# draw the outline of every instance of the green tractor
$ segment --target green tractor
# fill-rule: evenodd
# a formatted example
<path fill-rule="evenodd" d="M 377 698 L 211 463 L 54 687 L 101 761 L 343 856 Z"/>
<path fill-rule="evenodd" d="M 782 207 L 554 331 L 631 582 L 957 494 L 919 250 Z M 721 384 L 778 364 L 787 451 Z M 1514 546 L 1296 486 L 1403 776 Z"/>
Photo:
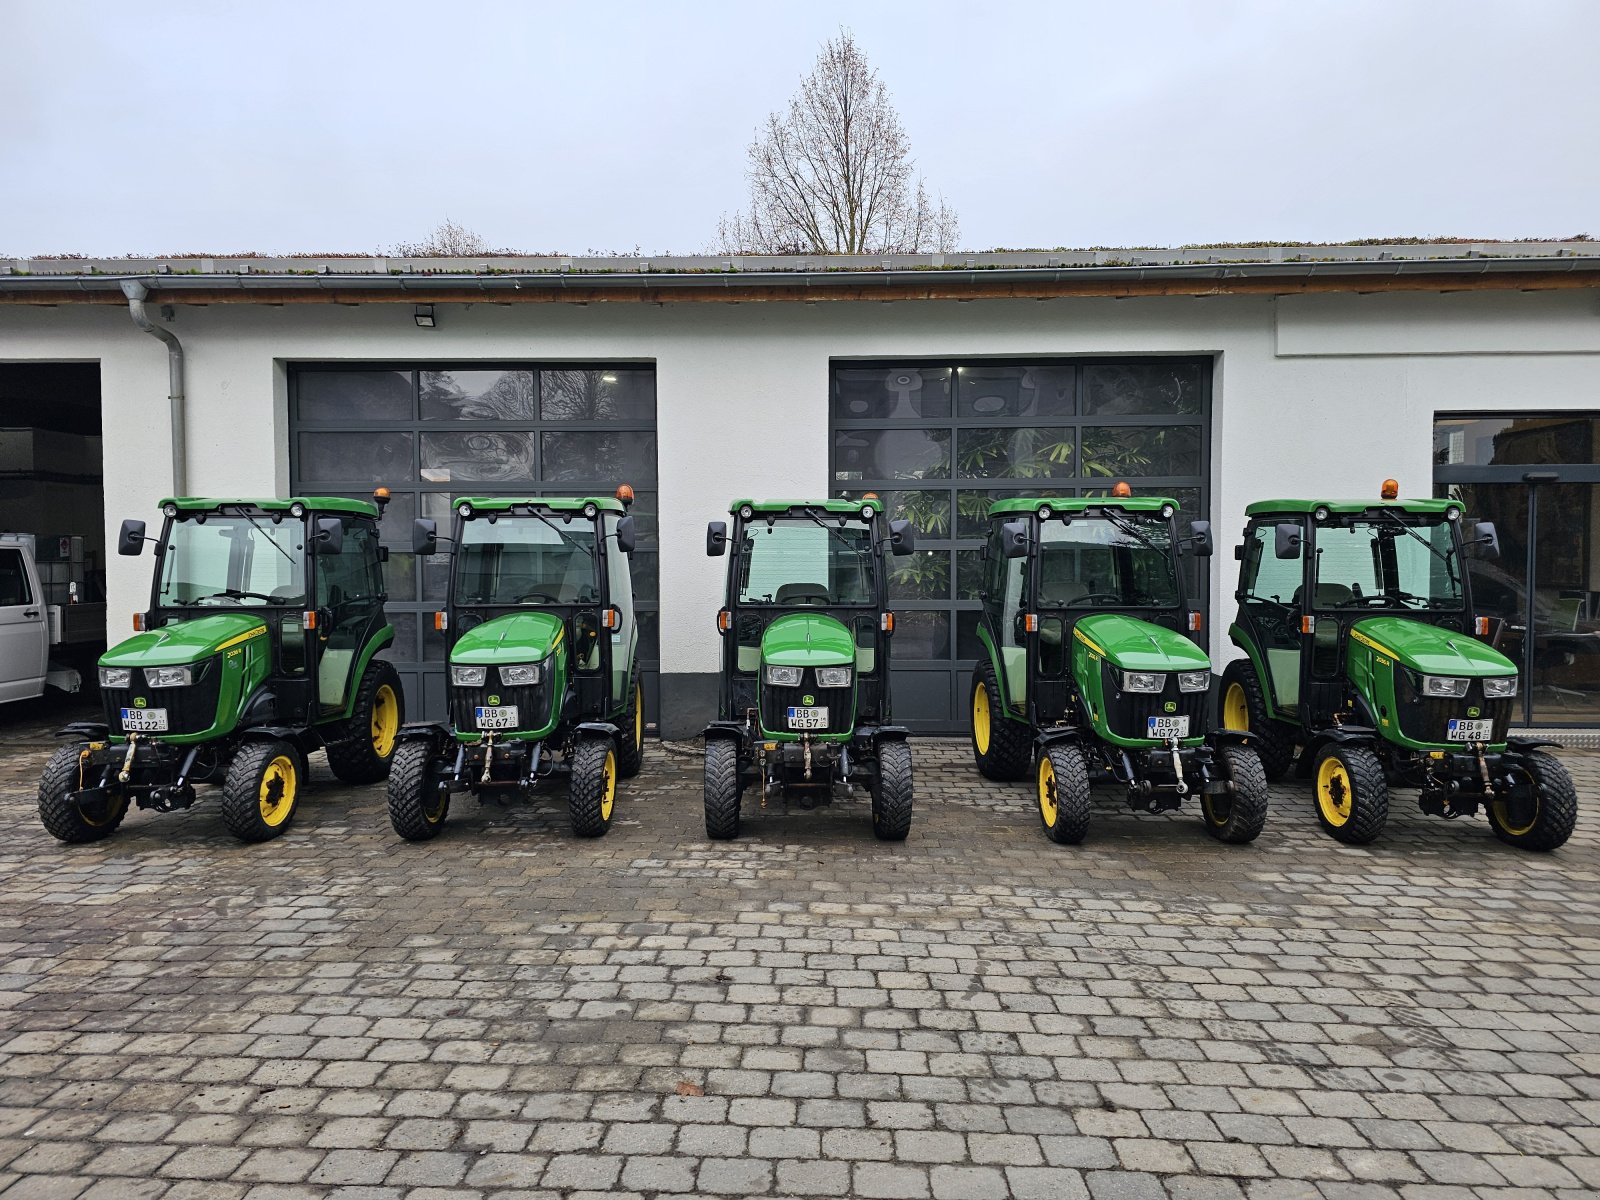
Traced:
<path fill-rule="evenodd" d="M 633 491 L 624 484 L 616 498 L 462 498 L 455 501 L 452 537 L 440 538 L 433 520 L 415 521 L 413 552 L 434 555 L 445 541 L 453 558 L 446 608 L 435 619 L 448 640 L 449 724 L 416 724 L 402 728 L 387 791 L 391 822 L 398 835 L 414 842 L 434 838 L 444 826 L 453 793 L 472 792 L 480 801 L 527 795 L 558 776 L 568 779 L 570 825 L 579 837 L 599 837 L 609 829 L 619 780 L 639 773 L 643 750 L 643 713 L 630 559 L 636 541 L 635 520 L 625 512 Z"/>
<path fill-rule="evenodd" d="M 1514 663 L 1481 640 L 1489 622 L 1474 615 L 1466 557 L 1498 554 L 1497 534 L 1488 522 L 1466 527 L 1458 501 L 1397 499 L 1398 485 L 1386 480 L 1380 501 L 1272 500 L 1248 505 L 1232 641 L 1246 653 L 1224 672 L 1221 707 L 1225 724 L 1253 731 L 1269 779 L 1285 775 L 1299 746 L 1299 774 L 1314 776 L 1317 815 L 1325 831 L 1341 842 L 1365 845 L 1380 835 L 1388 816 L 1391 785 L 1418 788 L 1422 812 L 1454 819 L 1484 809 L 1500 840 L 1534 850 L 1555 850 L 1572 835 L 1577 799 L 1569 774 L 1557 759 L 1539 749 L 1551 742 L 1507 736 L 1519 680 Z"/>
<path fill-rule="evenodd" d="M 146 537 L 144 521 L 123 521 L 117 552 L 137 556 L 147 541 L 155 544 L 156 561 L 150 609 L 134 618 L 136 635 L 110 649 L 99 660 L 99 681 L 106 721 L 68 725 L 61 734 L 74 738 L 48 760 L 39 788 L 39 812 L 46 829 L 61 841 L 79 843 L 108 837 L 122 823 L 130 804 L 162 812 L 192 807 L 198 782 L 221 784 L 221 815 L 228 830 L 245 842 L 267 841 L 288 829 L 307 779 L 307 755 L 322 747 L 335 776 L 348 783 L 375 783 L 387 775 L 405 710 L 401 682 L 392 664 L 374 656 L 395 638 L 387 621 L 378 522 L 389 493 L 379 488 L 372 503 L 335 497 L 224 500 L 181 497 L 162 501 L 165 522 L 159 538 Z"/>
<path fill-rule="evenodd" d="M 1194 521 L 1186 538 L 1176 530 L 1177 503 L 1169 498 L 1134 496 L 1120 483 L 1109 498 L 1010 498 L 993 503 L 984 558 L 979 660 L 971 687 L 971 731 L 975 764 L 987 779 L 1022 780 L 1034 767 L 1038 807 L 1045 834 L 1056 843 L 1075 844 L 1086 836 L 1091 814 L 1090 785 L 1107 779 L 1125 787 L 1129 808 L 1154 813 L 1176 808 L 1188 797 L 1198 796 L 1206 829 L 1224 843 L 1248 843 L 1260 835 L 1268 812 L 1267 782 L 1247 732 L 1208 729 L 1211 660 L 1192 638 L 1202 623 L 1185 598 L 1180 555 L 1208 556 L 1213 552 L 1208 522 Z"/>
<path fill-rule="evenodd" d="M 913 789 L 912 761 L 905 728 L 891 724 L 889 656 L 894 620 L 886 605 L 887 556 L 912 553 L 915 535 L 907 521 L 887 521 L 881 501 L 870 495 L 859 500 L 735 501 L 729 510 L 734 522 L 711 521 L 707 533 L 708 556 L 730 554 L 725 606 L 717 616 L 723 641 L 718 718 L 705 731 L 704 817 L 708 837 L 731 840 L 739 833 L 742 792 L 754 784 L 764 807 L 768 796 L 795 797 L 801 808 L 814 808 L 863 785 L 869 790 L 874 834 L 886 842 L 906 839 L 912 819 Z"/>

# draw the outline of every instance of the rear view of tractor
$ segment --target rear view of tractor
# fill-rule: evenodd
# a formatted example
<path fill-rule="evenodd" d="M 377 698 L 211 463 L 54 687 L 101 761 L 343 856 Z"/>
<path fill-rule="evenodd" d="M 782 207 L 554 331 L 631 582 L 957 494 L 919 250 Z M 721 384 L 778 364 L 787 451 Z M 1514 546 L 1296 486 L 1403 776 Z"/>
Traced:
<path fill-rule="evenodd" d="M 984 564 L 980 658 L 972 684 L 972 742 L 976 765 L 991 780 L 1019 780 L 1034 768 L 1039 813 L 1046 834 L 1057 843 L 1082 842 L 1091 819 L 1090 783 L 1106 779 L 1124 786 L 1131 809 L 1160 813 L 1197 796 L 1207 830 L 1221 841 L 1240 844 L 1257 838 L 1269 810 L 1266 780 L 1247 733 L 1207 728 L 1210 660 L 1193 639 L 1201 620 L 1184 597 L 1180 554 L 1211 555 L 1209 525 L 1192 521 L 1187 538 L 1176 531 L 1177 502 L 1161 497 L 1133 497 L 1124 483 L 1108 499 L 1007 499 L 992 504 Z"/>

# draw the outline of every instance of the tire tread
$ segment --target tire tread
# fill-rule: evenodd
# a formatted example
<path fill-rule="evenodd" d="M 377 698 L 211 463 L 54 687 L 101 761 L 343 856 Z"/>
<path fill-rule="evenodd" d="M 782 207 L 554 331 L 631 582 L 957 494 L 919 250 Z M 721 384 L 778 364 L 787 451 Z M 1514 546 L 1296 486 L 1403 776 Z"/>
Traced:
<path fill-rule="evenodd" d="M 877 778 L 871 790 L 872 821 L 875 836 L 882 841 L 903 841 L 908 836 L 912 821 L 914 789 L 912 755 L 908 743 L 897 740 L 883 740 L 877 746 Z"/>
<path fill-rule="evenodd" d="M 704 817 L 707 836 L 714 840 L 730 840 L 738 837 L 740 826 L 740 800 L 738 743 L 730 738 L 712 738 L 707 740 L 705 748 L 704 789 Z"/>

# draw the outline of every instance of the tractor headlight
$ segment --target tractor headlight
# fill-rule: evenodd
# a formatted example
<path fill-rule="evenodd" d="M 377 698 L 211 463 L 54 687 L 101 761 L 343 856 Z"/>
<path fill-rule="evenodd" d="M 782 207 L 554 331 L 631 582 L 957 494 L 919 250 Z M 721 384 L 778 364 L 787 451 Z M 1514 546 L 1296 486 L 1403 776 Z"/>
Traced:
<path fill-rule="evenodd" d="M 816 669 L 817 683 L 820 688 L 838 688 L 849 687 L 851 683 L 851 667 L 824 667 Z"/>
<path fill-rule="evenodd" d="M 1506 676 L 1504 677 L 1490 677 L 1483 680 L 1485 698 L 1490 699 L 1502 699 L 1516 697 L 1518 690 L 1518 676 Z"/>
<path fill-rule="evenodd" d="M 118 689 L 131 687 L 131 668 L 99 667 L 99 680 L 101 688 L 111 688 Z"/>
<path fill-rule="evenodd" d="M 1470 681 L 1466 678 L 1455 677 L 1423 676 L 1423 695 L 1433 697 L 1460 698 L 1466 695 Z"/>
<path fill-rule="evenodd" d="M 500 666 L 499 671 L 500 681 L 507 686 L 520 686 L 537 685 L 541 679 L 541 664 L 536 663 Z"/>
<path fill-rule="evenodd" d="M 303 519 L 306 513 L 306 509 L 304 504 L 297 502 L 290 505 L 290 513 L 293 518 L 298 519 Z"/>
<path fill-rule="evenodd" d="M 451 681 L 454 686 L 463 687 L 480 687 L 485 684 L 487 673 L 487 667 L 482 665 L 474 666 L 452 665 L 450 669 Z"/>
<path fill-rule="evenodd" d="M 1165 673 L 1123 671 L 1121 676 L 1123 691 L 1137 693 L 1159 693 L 1165 689 Z"/>
<path fill-rule="evenodd" d="M 179 687 L 192 685 L 194 677 L 194 667 L 190 665 L 176 666 L 148 667 L 144 669 L 144 675 L 147 686 L 154 688 Z"/>
<path fill-rule="evenodd" d="M 1188 693 L 1196 693 L 1208 690 L 1210 683 L 1210 670 L 1190 672 L 1179 672 L 1178 677 L 1179 692 Z"/>
<path fill-rule="evenodd" d="M 801 683 L 802 671 L 800 667 L 770 665 L 766 667 L 765 678 L 767 684 L 777 686 L 797 686 Z"/>

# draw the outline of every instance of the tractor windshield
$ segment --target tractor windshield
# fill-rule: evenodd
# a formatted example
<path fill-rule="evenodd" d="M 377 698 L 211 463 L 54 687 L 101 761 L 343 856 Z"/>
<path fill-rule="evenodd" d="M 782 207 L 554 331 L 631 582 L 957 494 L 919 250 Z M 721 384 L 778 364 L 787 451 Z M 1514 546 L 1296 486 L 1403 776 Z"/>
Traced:
<path fill-rule="evenodd" d="M 1409 521 L 1394 513 L 1374 519 L 1358 518 L 1346 524 L 1319 527 L 1316 532 L 1315 594 L 1313 606 L 1319 609 L 1348 609 L 1449 610 L 1463 607 L 1460 563 L 1457 557 L 1453 526 L 1443 519 Z"/>
<path fill-rule="evenodd" d="M 594 524 L 586 518 L 575 518 L 569 526 L 561 516 L 499 514 L 478 516 L 464 522 L 456 558 L 455 599 L 461 605 L 574 605 L 598 603 L 600 595 L 594 553 Z"/>
<path fill-rule="evenodd" d="M 211 512 L 181 515 L 172 522 L 160 566 L 159 606 L 253 606 L 282 605 L 305 606 L 304 586 L 305 522 L 280 513 L 268 515 L 238 515 Z"/>
<path fill-rule="evenodd" d="M 1041 530 L 1039 605 L 1045 608 L 1109 607 L 1150 608 L 1175 608 L 1179 603 L 1169 522 L 1164 518 L 1119 512 L 1097 516 L 1074 515 L 1065 523 L 1053 520 L 1044 522 Z"/>
<path fill-rule="evenodd" d="M 739 577 L 739 604 L 852 606 L 874 604 L 873 573 L 876 565 L 871 527 L 854 520 L 841 527 L 834 518 L 780 517 L 770 523 L 759 518 L 745 526 Z"/>

